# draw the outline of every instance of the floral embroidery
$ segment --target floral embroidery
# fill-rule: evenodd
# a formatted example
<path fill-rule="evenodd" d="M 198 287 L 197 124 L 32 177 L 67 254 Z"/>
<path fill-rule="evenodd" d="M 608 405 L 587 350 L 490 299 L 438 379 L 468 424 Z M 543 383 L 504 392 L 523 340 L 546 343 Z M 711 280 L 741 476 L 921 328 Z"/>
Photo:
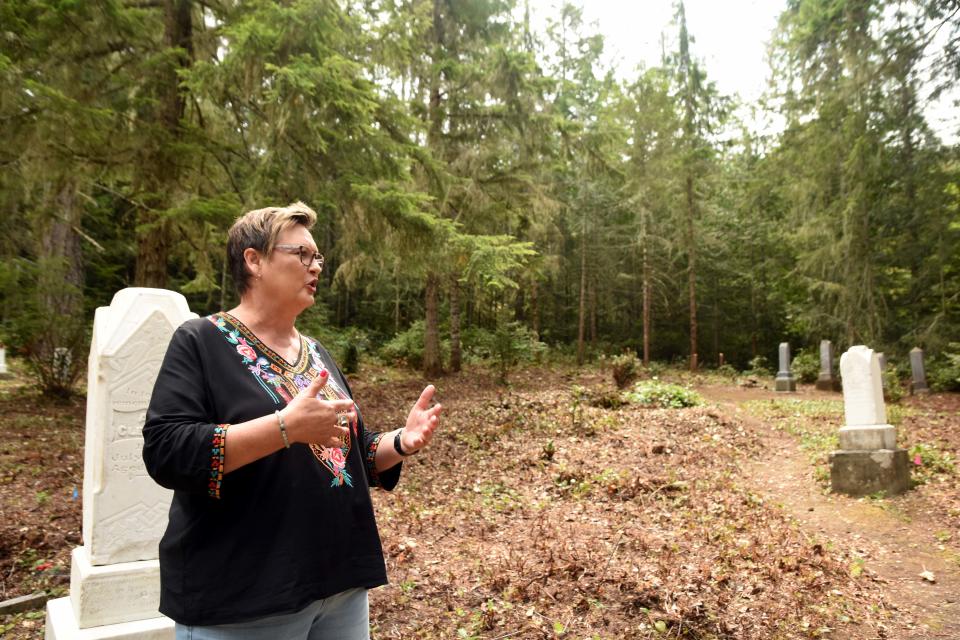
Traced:
<path fill-rule="evenodd" d="M 370 482 L 370 486 L 380 486 L 379 475 L 376 469 L 375 459 L 378 447 L 380 442 L 385 435 L 382 433 L 378 433 L 372 438 L 367 450 L 365 458 L 365 462 L 369 472 Z"/>
<path fill-rule="evenodd" d="M 240 344 L 238 344 L 236 348 L 238 353 L 243 357 L 245 363 L 257 360 L 256 353 L 253 348 L 249 346 L 243 338 L 240 338 Z"/>
<path fill-rule="evenodd" d="M 245 338 L 239 334 L 237 329 L 229 330 L 224 318 L 218 315 L 212 315 L 207 318 L 222 332 L 229 343 L 235 345 L 238 353 L 262 388 L 266 391 L 275 404 L 281 404 L 276 389 L 277 383 L 273 379 L 275 374 L 264 372 L 263 367 L 269 365 L 269 361 L 262 357 L 258 358 L 255 350 L 250 346 Z M 289 393 L 285 396 L 281 392 L 279 395 L 289 402 Z M 274 389 L 266 384 L 271 383 Z"/>
<path fill-rule="evenodd" d="M 226 442 L 226 434 L 229 424 L 220 424 L 215 427 L 213 432 L 212 443 L 211 464 L 210 479 L 208 485 L 208 495 L 213 498 L 219 499 L 223 476 Z"/>
<path fill-rule="evenodd" d="M 234 346 L 243 363 L 274 402 L 279 405 L 281 399 L 288 404 L 294 396 L 309 385 L 320 373 L 327 368 L 314 341 L 302 337 L 300 358 L 292 368 L 278 355 L 264 345 L 241 323 L 226 314 L 216 314 L 208 317 L 209 321 L 217 327 L 227 341 Z M 346 467 L 352 442 L 358 437 L 355 420 L 350 432 L 344 439 L 341 447 L 327 447 L 311 444 L 310 449 L 316 458 L 332 475 L 331 487 L 353 486 L 353 480 Z M 321 391 L 322 397 L 329 400 L 350 398 L 343 388 L 331 377 Z"/>
<path fill-rule="evenodd" d="M 353 486 L 352 478 L 346 468 L 347 460 L 347 456 L 349 452 L 348 444 L 341 448 L 329 447 L 324 447 L 311 443 L 310 448 L 314 454 L 321 463 L 330 470 L 334 477 L 331 483 L 331 487 L 344 486 Z"/>

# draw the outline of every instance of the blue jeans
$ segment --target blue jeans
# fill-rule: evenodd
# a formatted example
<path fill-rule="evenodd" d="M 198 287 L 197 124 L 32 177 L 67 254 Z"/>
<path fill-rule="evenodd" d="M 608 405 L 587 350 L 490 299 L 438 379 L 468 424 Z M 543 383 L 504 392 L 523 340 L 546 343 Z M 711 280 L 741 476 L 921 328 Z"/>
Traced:
<path fill-rule="evenodd" d="M 348 590 L 313 603 L 296 613 L 266 617 L 241 623 L 204 626 L 175 625 L 175 640 L 369 640 L 369 608 L 366 588 L 357 588 Z"/>

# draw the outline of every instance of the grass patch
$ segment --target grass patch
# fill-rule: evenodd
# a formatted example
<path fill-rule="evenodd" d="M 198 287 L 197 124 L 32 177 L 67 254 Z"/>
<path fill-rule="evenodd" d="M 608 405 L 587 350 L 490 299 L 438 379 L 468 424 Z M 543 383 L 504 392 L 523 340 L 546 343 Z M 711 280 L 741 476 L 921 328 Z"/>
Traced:
<path fill-rule="evenodd" d="M 625 394 L 627 400 L 634 403 L 669 408 L 680 408 L 696 406 L 703 404 L 703 399 L 698 393 L 686 387 L 653 379 L 637 383 L 631 391 Z"/>

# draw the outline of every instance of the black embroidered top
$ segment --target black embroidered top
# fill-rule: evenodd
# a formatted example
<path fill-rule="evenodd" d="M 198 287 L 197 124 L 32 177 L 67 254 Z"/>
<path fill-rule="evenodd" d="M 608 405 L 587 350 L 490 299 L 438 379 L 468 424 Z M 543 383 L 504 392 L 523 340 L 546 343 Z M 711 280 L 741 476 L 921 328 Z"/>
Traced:
<path fill-rule="evenodd" d="M 143 457 L 149 474 L 161 485 L 174 490 L 167 529 L 160 543 L 161 596 L 160 611 L 181 624 L 200 625 L 231 623 L 299 610 L 311 602 L 356 587 L 375 587 L 386 583 L 386 570 L 368 487 L 394 488 L 399 479 L 401 464 L 377 475 L 373 458 L 382 434 L 365 431 L 361 414 L 344 447 L 332 448 L 297 443 L 223 476 L 224 448 L 230 446 L 229 425 L 268 415 L 281 408 L 325 368 L 331 373 L 323 392 L 329 398 L 352 398 L 349 386 L 328 352 L 314 340 L 302 336 L 299 358 L 291 364 L 260 342 L 243 324 L 225 312 L 185 322 L 173 335 L 156 382 L 145 421 Z"/>

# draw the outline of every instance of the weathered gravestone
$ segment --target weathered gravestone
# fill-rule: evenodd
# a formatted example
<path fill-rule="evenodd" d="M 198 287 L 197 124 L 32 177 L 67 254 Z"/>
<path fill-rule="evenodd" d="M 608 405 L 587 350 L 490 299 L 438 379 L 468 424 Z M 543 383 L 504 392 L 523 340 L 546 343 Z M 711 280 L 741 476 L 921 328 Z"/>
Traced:
<path fill-rule="evenodd" d="M 832 491 L 853 495 L 867 495 L 882 491 L 891 495 L 905 491 L 909 486 L 909 470 L 907 450 L 896 448 L 896 428 L 887 423 L 879 364 L 876 354 L 864 345 L 852 347 L 842 355 L 840 362 L 843 385 L 845 424 L 840 430 L 839 441 L 840 449 L 830 454 Z"/>
<path fill-rule="evenodd" d="M 877 358 L 881 374 L 881 386 L 884 392 L 884 396 L 885 400 L 889 400 L 890 396 L 889 394 L 891 390 L 888 387 L 888 383 L 886 374 L 887 366 L 887 362 L 885 354 L 882 352 L 877 352 Z"/>
<path fill-rule="evenodd" d="M 791 358 L 790 353 L 789 344 L 785 342 L 779 344 L 779 368 L 775 380 L 775 390 L 778 392 L 792 392 L 796 391 L 796 380 L 790 369 Z"/>
<path fill-rule="evenodd" d="M 915 394 L 924 394 L 930 391 L 926 381 L 924 362 L 924 351 L 918 347 L 914 347 L 909 353 L 909 357 L 912 373 L 911 388 L 911 392 Z"/>
<path fill-rule="evenodd" d="M 70 597 L 47 602 L 46 640 L 139 638 L 164 639 L 173 638 L 173 622 L 159 614 L 159 581 L 158 542 L 165 528 L 172 492 L 158 486 L 148 475 L 142 460 L 142 428 L 152 389 L 172 333 L 184 320 L 194 317 L 181 294 L 158 289 L 130 288 L 116 293 L 110 306 L 97 309 L 89 358 L 83 496 L 83 546 L 73 549 Z"/>
<path fill-rule="evenodd" d="M 815 385 L 816 390 L 840 391 L 840 383 L 833 371 L 833 366 L 834 350 L 831 340 L 822 340 L 820 343 L 820 372 Z"/>

